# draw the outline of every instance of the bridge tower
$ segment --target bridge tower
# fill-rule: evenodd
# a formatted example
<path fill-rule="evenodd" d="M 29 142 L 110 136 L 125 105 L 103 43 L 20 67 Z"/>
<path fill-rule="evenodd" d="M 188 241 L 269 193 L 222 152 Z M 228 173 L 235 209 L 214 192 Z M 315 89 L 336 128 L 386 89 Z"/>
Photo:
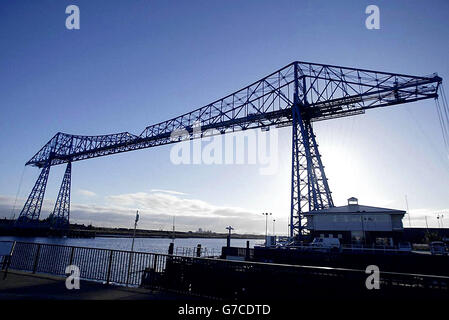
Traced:
<path fill-rule="evenodd" d="M 39 221 L 40 213 L 46 189 L 47 182 L 51 166 L 48 160 L 41 170 L 41 172 L 18 218 L 15 223 L 20 226 L 35 226 Z"/>
<path fill-rule="evenodd" d="M 290 234 L 291 237 L 296 236 L 301 237 L 305 231 L 302 219 L 302 213 L 306 211 L 318 210 L 328 208 L 334 206 L 331 193 L 325 173 L 312 125 L 309 111 L 310 107 L 307 100 L 306 77 L 299 73 L 298 62 L 294 63 L 294 93 L 292 111 L 292 162 L 291 195 Z"/>
<path fill-rule="evenodd" d="M 71 175 L 71 169 L 72 167 L 71 162 L 68 162 L 58 195 L 53 212 L 50 214 L 49 219 L 50 225 L 55 228 L 60 229 L 67 227 L 69 225 L 70 213 L 70 209 Z"/>

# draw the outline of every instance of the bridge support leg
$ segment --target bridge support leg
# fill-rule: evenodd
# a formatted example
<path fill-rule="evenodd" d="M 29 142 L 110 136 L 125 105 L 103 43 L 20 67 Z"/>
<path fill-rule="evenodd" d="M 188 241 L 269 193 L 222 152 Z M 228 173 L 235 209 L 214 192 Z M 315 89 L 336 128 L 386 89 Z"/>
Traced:
<path fill-rule="evenodd" d="M 66 227 L 69 225 L 70 211 L 70 203 L 71 181 L 71 162 L 68 162 L 58 195 L 56 203 L 53 211 L 49 218 L 51 226 L 58 229 Z"/>
<path fill-rule="evenodd" d="M 301 215 L 308 201 L 307 178 L 307 165 L 305 162 L 306 159 L 300 133 L 301 132 L 298 123 L 297 110 L 293 110 L 292 144 L 292 169 L 291 192 L 291 205 L 290 228 L 290 236 L 292 237 L 301 234 L 302 227 L 301 222 Z"/>
<path fill-rule="evenodd" d="M 15 224 L 23 227 L 36 225 L 35 224 L 39 221 L 40 213 L 45 193 L 48 177 L 50 169 L 50 164 L 48 163 L 43 167 L 41 172 L 18 218 Z"/>
<path fill-rule="evenodd" d="M 307 101 L 306 82 L 304 76 L 302 86 L 299 85 L 299 76 L 297 72 L 297 68 L 295 65 L 295 87 L 294 104 L 292 107 L 292 165 L 291 198 L 290 237 L 301 237 L 305 232 L 306 226 L 304 222 L 304 212 L 309 211 L 318 210 L 334 206 L 327 180 L 322 163 L 312 126 L 310 120 L 304 117 L 307 113 Z M 299 97 L 299 89 L 302 88 L 302 101 Z"/>
<path fill-rule="evenodd" d="M 304 212 L 328 208 L 334 206 L 327 179 L 324 170 L 311 124 L 309 121 L 302 120 L 298 111 L 293 111 L 292 160 L 291 202 L 290 232 L 290 236 L 295 236 L 303 234 L 304 229 L 303 216 Z"/>

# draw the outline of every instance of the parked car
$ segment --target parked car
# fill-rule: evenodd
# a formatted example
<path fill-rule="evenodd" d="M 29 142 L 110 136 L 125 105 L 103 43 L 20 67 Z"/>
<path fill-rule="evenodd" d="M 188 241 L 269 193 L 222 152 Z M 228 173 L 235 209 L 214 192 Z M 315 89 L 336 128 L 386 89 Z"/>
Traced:
<path fill-rule="evenodd" d="M 398 251 L 411 252 L 412 250 L 412 246 L 410 242 L 399 242 L 398 247 Z"/>
<path fill-rule="evenodd" d="M 337 238 L 314 238 L 311 244 L 312 247 L 321 248 L 332 249 L 330 250 L 340 249 L 341 243 L 340 245 L 340 240 Z"/>
<path fill-rule="evenodd" d="M 431 242 L 429 246 L 430 247 L 430 251 L 432 255 L 446 255 L 447 253 L 447 249 L 445 243 L 441 241 L 433 241 L 435 242 Z"/>

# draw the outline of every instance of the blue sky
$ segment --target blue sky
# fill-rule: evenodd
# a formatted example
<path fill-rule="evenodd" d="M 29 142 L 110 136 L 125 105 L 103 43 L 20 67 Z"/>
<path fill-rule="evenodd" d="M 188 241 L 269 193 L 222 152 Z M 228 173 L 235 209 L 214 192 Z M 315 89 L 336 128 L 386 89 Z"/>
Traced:
<path fill-rule="evenodd" d="M 2 97 L 0 124 L 0 163 L 2 175 L 0 182 L 0 215 L 10 216 L 18 192 L 15 214 L 19 212 L 39 173 L 36 168 L 24 167 L 24 163 L 58 131 L 76 134 L 94 135 L 128 131 L 137 135 L 147 126 L 197 108 L 240 88 L 295 60 L 308 61 L 425 76 L 436 71 L 444 80 L 449 79 L 448 45 L 449 33 L 449 3 L 445 1 L 145 1 L 4 1 L 0 4 L 0 92 Z M 178 229 L 193 230 L 200 228 L 221 231 L 230 223 L 239 231 L 264 232 L 264 219 L 260 212 L 272 211 L 277 220 L 276 230 L 286 233 L 290 204 L 290 128 L 279 131 L 279 173 L 271 176 L 262 176 L 256 165 L 172 165 L 169 156 L 171 147 L 167 146 L 74 163 L 72 179 L 72 221 L 102 225 L 131 226 L 134 209 L 142 206 L 141 227 L 170 229 L 172 214 L 180 215 Z M 362 204 L 404 209 L 407 193 L 413 226 L 424 226 L 424 215 L 429 216 L 429 225 L 437 226 L 435 214 L 446 212 L 449 226 L 449 160 L 443 144 L 434 102 L 430 100 L 385 109 L 369 111 L 365 115 L 317 123 L 315 129 L 336 205 L 344 205 L 347 197 L 356 196 Z M 55 201 L 64 168 L 59 166 L 51 170 L 42 217 L 47 216 Z M 81 30 L 67 30 L 65 8 L 71 4 L 79 5 L 81 13 Z M 365 9 L 371 3 L 380 7 L 381 30 L 367 30 Z"/>

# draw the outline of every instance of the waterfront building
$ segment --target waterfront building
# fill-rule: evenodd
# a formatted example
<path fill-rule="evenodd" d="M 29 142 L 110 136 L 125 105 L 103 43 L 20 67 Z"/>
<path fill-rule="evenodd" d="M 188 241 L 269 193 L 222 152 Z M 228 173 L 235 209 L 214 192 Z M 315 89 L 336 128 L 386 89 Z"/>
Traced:
<path fill-rule="evenodd" d="M 402 221 L 405 211 L 393 209 L 375 207 L 371 206 L 359 205 L 358 198 L 350 197 L 347 205 L 312 211 L 304 214 L 307 220 L 307 228 L 310 232 L 312 237 L 330 237 L 339 238 L 341 243 L 346 244 L 381 245 L 393 246 L 400 240 L 403 234 L 403 225 Z"/>

